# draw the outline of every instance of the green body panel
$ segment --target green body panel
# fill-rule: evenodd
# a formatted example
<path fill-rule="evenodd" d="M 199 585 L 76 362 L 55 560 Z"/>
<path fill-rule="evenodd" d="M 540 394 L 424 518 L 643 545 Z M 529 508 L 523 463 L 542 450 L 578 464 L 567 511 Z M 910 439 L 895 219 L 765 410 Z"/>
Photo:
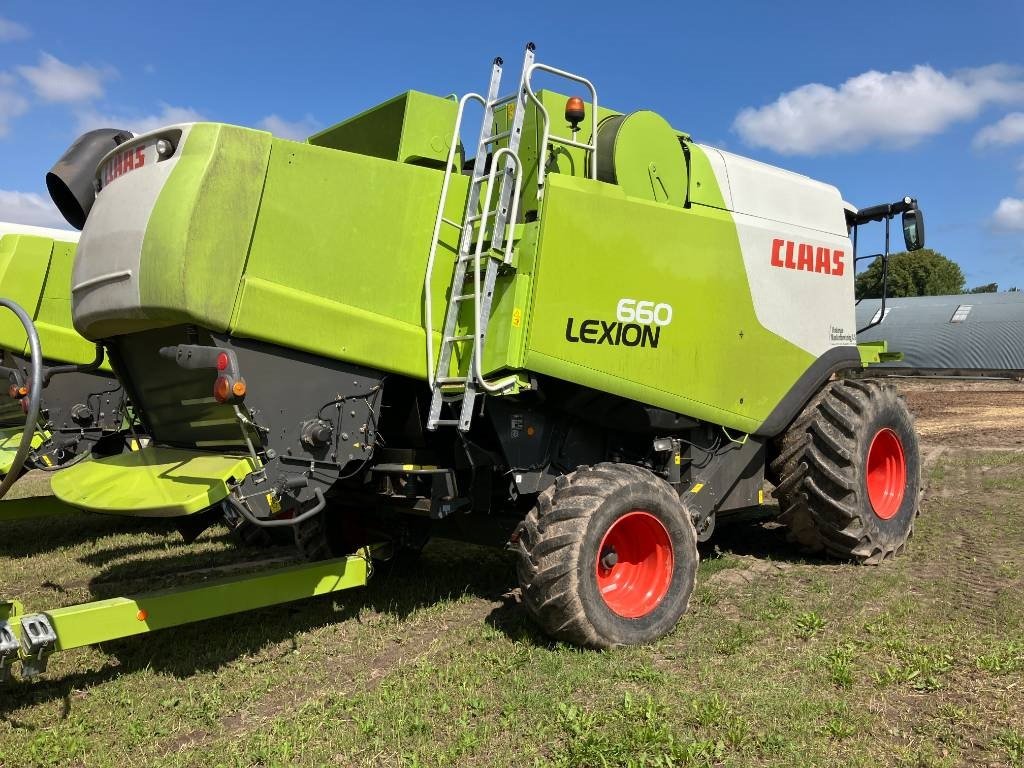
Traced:
<path fill-rule="evenodd" d="M 680 141 L 676 131 L 659 114 L 643 109 L 620 118 L 615 118 L 599 128 L 598 174 L 601 180 L 617 183 L 628 196 L 681 206 L 686 204 L 688 187 L 688 172 L 685 155 L 680 150 Z"/>
<path fill-rule="evenodd" d="M 53 493 L 66 504 L 106 513 L 122 513 L 145 517 L 172 517 L 193 514 L 221 501 L 228 495 L 228 481 L 242 479 L 255 469 L 251 458 L 150 446 L 139 450 L 104 458 L 83 461 L 54 474 L 51 484 Z"/>
<path fill-rule="evenodd" d="M 426 375 L 423 299 L 424 272 L 443 176 L 442 171 L 336 150 L 275 139 L 258 219 L 231 329 L 237 335 L 262 339 L 310 352 L 421 378 Z M 433 281 L 435 333 L 441 329 L 457 241 L 453 228 L 444 227 Z M 446 215 L 458 221 L 465 203 L 467 184 L 464 175 L 452 177 Z"/>
<path fill-rule="evenodd" d="M 315 134 L 307 140 L 309 144 L 401 162 L 443 168 L 449 151 L 451 135 L 457 111 L 457 102 L 414 91 L 408 91 L 386 102 Z"/>
<path fill-rule="evenodd" d="M 629 198 L 617 186 L 554 174 L 547 183 L 525 368 L 745 431 L 755 430 L 790 389 L 796 378 L 814 362 L 812 356 L 763 328 L 755 316 L 734 223 L 727 211 L 695 206 L 689 209 Z M 625 297 L 672 304 L 672 322 L 661 328 L 658 348 L 567 342 L 567 320 L 574 317 L 577 336 L 582 319 L 615 320 L 617 302 Z"/>
<path fill-rule="evenodd" d="M 348 557 L 208 581 L 195 586 L 171 589 L 133 596 L 118 597 L 46 611 L 57 638 L 53 651 L 64 651 L 97 643 L 143 634 L 186 624 L 328 594 L 365 585 L 368 579 L 369 552 L 364 550 Z M 24 605 L 17 601 L 0 603 L 0 619 L 9 621 L 12 629 L 21 641 L 21 616 L 25 615 Z"/>
<path fill-rule="evenodd" d="M 861 358 L 861 362 L 864 367 L 885 362 L 897 362 L 904 359 L 904 353 L 900 352 L 888 352 L 888 345 L 886 340 L 859 342 L 857 346 Z"/>
<path fill-rule="evenodd" d="M 25 427 L 20 427 L 0 429 L 0 476 L 6 475 L 10 470 L 18 449 Z M 45 438 L 37 431 L 32 438 L 31 445 L 33 449 L 39 447 L 43 442 Z"/>
<path fill-rule="evenodd" d="M 44 356 L 48 361 L 69 364 L 80 364 L 92 361 L 95 356 L 95 344 L 79 335 L 73 326 L 71 307 L 71 272 L 75 250 L 75 244 L 33 235 L 8 234 L 0 238 L 0 295 L 17 302 L 34 319 Z M 0 347 L 21 355 L 28 355 L 27 336 L 20 322 L 11 312 L 4 310 L 0 315 Z M 109 365 L 105 362 L 101 369 L 110 372 Z"/>

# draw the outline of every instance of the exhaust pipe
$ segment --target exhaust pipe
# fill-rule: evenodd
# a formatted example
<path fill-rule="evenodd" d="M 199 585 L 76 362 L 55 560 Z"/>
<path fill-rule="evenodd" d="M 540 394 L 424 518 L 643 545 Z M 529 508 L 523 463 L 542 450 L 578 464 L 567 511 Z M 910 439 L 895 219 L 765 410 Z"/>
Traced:
<path fill-rule="evenodd" d="M 46 175 L 46 185 L 52 200 L 62 215 L 72 227 L 79 230 L 83 229 L 86 219 L 95 200 L 96 192 L 94 181 L 99 162 L 111 150 L 134 137 L 131 132 L 119 129 L 105 128 L 90 131 L 80 136 L 68 149 Z"/>

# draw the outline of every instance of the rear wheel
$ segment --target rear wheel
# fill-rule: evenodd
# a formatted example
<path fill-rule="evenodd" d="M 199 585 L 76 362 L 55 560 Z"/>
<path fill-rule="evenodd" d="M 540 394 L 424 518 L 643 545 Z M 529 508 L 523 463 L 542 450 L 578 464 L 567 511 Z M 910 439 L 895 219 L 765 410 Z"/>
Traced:
<path fill-rule="evenodd" d="M 919 506 L 920 470 L 919 448 L 911 414 L 893 386 L 870 380 L 848 380 L 829 383 L 809 404 L 785 434 L 776 442 L 777 456 L 770 466 L 777 482 L 776 493 L 792 538 L 810 550 L 869 564 L 879 563 L 901 552 L 910 538 Z"/>
<path fill-rule="evenodd" d="M 517 529 L 518 573 L 526 609 L 549 635 L 575 644 L 600 648 L 651 642 L 670 632 L 686 609 L 694 585 L 697 563 L 696 534 L 689 514 L 672 487 L 648 471 L 631 465 L 605 463 L 566 475 L 539 496 L 537 503 Z"/>

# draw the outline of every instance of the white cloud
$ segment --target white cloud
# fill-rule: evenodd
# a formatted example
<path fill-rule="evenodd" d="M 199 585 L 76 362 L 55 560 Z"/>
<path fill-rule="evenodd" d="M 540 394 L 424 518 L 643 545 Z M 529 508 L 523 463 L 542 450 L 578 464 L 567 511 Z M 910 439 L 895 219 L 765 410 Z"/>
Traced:
<path fill-rule="evenodd" d="M 297 140 L 303 140 L 317 131 L 322 126 L 309 114 L 297 121 L 288 121 L 275 114 L 271 114 L 259 122 L 258 127 L 282 138 Z"/>
<path fill-rule="evenodd" d="M 0 221 L 37 226 L 50 227 L 68 228 L 67 223 L 49 199 L 35 193 L 13 191 L 0 189 Z"/>
<path fill-rule="evenodd" d="M 14 78 L 6 73 L 0 72 L 0 139 L 9 133 L 11 120 L 27 112 L 29 105 L 26 99 L 12 89 Z"/>
<path fill-rule="evenodd" d="M 958 72 L 948 76 L 928 66 L 920 65 L 909 71 L 880 72 L 872 70 L 851 78 L 837 87 L 814 83 L 805 85 L 783 94 L 773 103 L 757 108 L 746 108 L 737 115 L 732 127 L 748 144 L 769 148 L 783 154 L 814 154 L 851 151 L 873 144 L 898 148 L 909 147 L 927 137 L 940 133 L 953 123 L 974 118 L 986 104 L 1024 101 L 1024 81 L 1019 70 L 1000 65 Z"/>
<path fill-rule="evenodd" d="M 19 40 L 28 38 L 31 34 L 28 28 L 23 25 L 0 16 L 0 42 L 6 42 Z"/>
<path fill-rule="evenodd" d="M 38 96 L 46 101 L 70 103 L 88 101 L 102 96 L 104 92 L 102 81 L 115 75 L 115 71 L 109 68 L 100 69 L 87 65 L 75 67 L 65 63 L 50 54 L 42 52 L 38 66 L 23 66 L 18 68 L 19 73 L 30 83 Z"/>
<path fill-rule="evenodd" d="M 994 228 L 1006 231 L 1024 231 L 1024 199 L 1006 197 L 1001 200 L 991 218 L 991 223 Z"/>
<path fill-rule="evenodd" d="M 1024 113 L 1015 112 L 1007 115 L 995 123 L 984 127 L 975 136 L 973 142 L 975 148 L 982 148 L 994 146 L 1004 146 L 1024 142 Z"/>
<path fill-rule="evenodd" d="M 78 129 L 83 132 L 94 129 L 107 127 L 125 129 L 137 134 L 145 133 L 171 124 L 195 122 L 204 120 L 203 115 L 190 107 L 179 107 L 164 103 L 160 105 L 161 111 L 151 115 L 125 114 L 120 115 L 106 114 L 91 110 L 78 113 Z"/>

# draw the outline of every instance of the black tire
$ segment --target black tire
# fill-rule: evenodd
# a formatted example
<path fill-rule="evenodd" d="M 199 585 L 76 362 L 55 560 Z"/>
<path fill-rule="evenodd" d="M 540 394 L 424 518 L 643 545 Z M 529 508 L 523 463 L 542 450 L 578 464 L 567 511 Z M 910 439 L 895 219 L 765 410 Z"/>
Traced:
<path fill-rule="evenodd" d="M 649 643 L 670 632 L 686 610 L 694 585 L 698 558 L 695 530 L 687 509 L 671 486 L 645 469 L 625 464 L 602 463 L 592 468 L 584 467 L 559 479 L 539 496 L 536 504 L 517 529 L 515 538 L 518 555 L 517 570 L 526 610 L 549 636 L 578 645 L 598 648 Z M 629 618 L 613 610 L 599 589 L 599 559 L 609 553 L 599 551 L 613 525 L 638 510 L 657 520 L 657 524 L 643 519 L 643 524 L 665 533 L 670 544 L 671 565 L 659 564 L 663 593 L 655 605 L 641 615 Z"/>
<path fill-rule="evenodd" d="M 788 525 L 790 538 L 810 551 L 867 564 L 878 564 L 902 552 L 911 536 L 919 509 L 920 471 L 919 449 L 912 416 L 894 387 L 871 379 L 831 381 L 807 406 L 775 444 L 776 456 L 769 466 L 782 512 L 780 520 Z M 879 456 L 878 450 L 893 468 L 879 473 Z M 875 469 L 869 486 L 869 451 Z M 894 437 L 898 441 L 899 451 L 891 444 Z M 887 491 L 902 485 L 898 493 Z M 902 484 L 892 478 L 904 477 Z"/>

